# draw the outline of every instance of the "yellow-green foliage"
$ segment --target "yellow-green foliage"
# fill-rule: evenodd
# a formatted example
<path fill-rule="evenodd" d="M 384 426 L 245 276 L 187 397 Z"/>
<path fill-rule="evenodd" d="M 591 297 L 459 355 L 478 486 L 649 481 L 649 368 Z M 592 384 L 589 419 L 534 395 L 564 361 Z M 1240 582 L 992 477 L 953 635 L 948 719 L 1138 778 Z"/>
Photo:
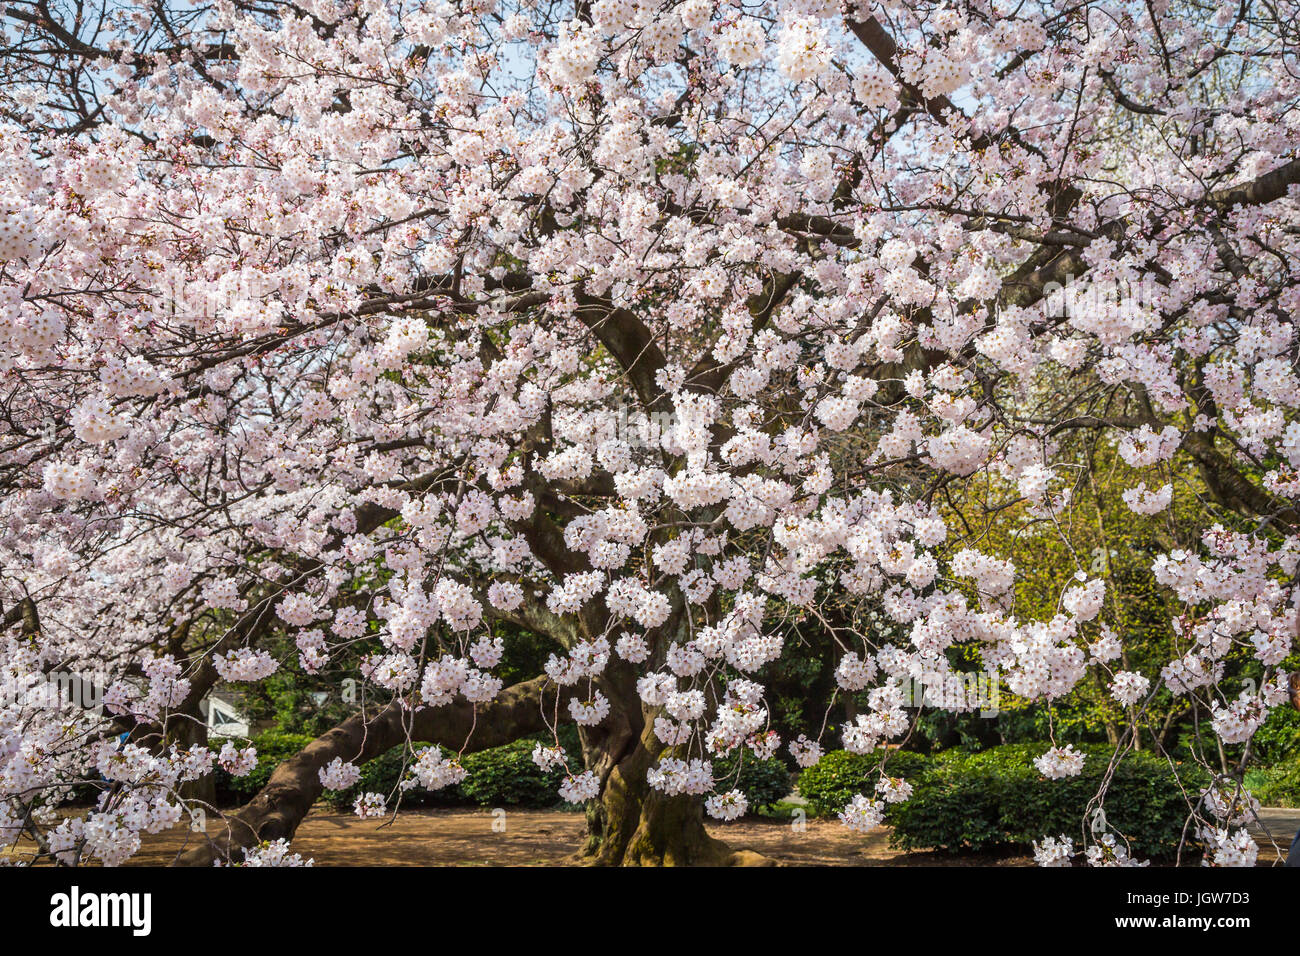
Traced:
<path fill-rule="evenodd" d="M 977 484 L 946 500 L 946 516 L 952 529 L 967 536 L 962 544 L 1014 562 L 1018 575 L 1013 610 L 1020 620 L 1046 621 L 1062 611 L 1059 600 L 1078 572 L 1107 581 L 1107 598 L 1099 619 L 1085 626 L 1085 637 L 1095 640 L 1103 623 L 1121 636 L 1125 656 L 1111 667 L 1138 671 L 1154 679 L 1162 666 L 1178 654 L 1171 619 L 1181 611 L 1170 593 L 1156 582 L 1151 566 L 1158 555 L 1176 547 L 1192 547 L 1208 521 L 1202 491 L 1192 474 L 1183 469 L 1173 481 L 1175 492 L 1171 506 L 1154 517 L 1132 513 L 1120 495 L 1139 480 L 1108 444 L 1081 445 L 1074 449 L 1079 468 L 1060 471 L 1071 480 L 1071 504 L 1052 517 L 1035 516 L 1027 503 L 1006 504 L 1017 497 L 1014 486 L 1005 482 Z M 1125 721 L 1121 706 L 1109 696 L 1104 673 L 1095 668 L 1068 699 L 1054 705 L 1053 726 L 1067 736 L 1113 734 Z M 1164 734 L 1188 704 L 1163 692 L 1156 700 L 1144 725 L 1146 733 Z M 1003 691 L 1002 710 L 1021 713 L 1041 706 Z M 1149 486 L 1158 481 L 1153 475 L 1143 475 Z"/>

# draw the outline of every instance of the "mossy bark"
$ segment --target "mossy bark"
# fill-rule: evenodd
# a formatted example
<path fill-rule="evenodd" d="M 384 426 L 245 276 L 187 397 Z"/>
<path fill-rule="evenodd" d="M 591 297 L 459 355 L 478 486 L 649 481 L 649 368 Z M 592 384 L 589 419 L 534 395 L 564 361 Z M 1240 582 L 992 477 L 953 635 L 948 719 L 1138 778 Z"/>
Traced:
<path fill-rule="evenodd" d="M 581 732 L 586 762 L 602 780 L 601 796 L 587 807 L 588 838 L 581 854 L 584 863 L 607 866 L 714 866 L 762 864 L 766 861 L 755 853 L 734 852 L 726 843 L 708 834 L 705 824 L 702 798 L 690 796 L 667 797 L 652 790 L 646 782 L 646 771 L 656 763 L 665 749 L 653 733 L 649 712 L 644 712 L 632 682 L 619 681 L 617 674 L 603 688 L 611 697 L 611 718 L 595 730 Z"/>
<path fill-rule="evenodd" d="M 619 767 L 610 776 L 600 799 L 588 807 L 589 837 L 583 852 L 584 862 L 594 865 L 615 866 L 705 866 L 770 865 L 770 860 L 750 851 L 734 851 L 727 843 L 710 835 L 705 826 L 702 798 L 689 796 L 667 797 L 649 790 L 645 785 L 630 784 Z"/>

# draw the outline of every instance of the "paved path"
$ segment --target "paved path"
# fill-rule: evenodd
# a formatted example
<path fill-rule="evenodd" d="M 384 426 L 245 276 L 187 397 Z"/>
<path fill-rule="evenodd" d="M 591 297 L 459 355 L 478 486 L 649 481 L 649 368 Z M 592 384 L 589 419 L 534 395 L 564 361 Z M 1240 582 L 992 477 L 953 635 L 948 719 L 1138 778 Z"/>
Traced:
<path fill-rule="evenodd" d="M 1259 812 L 1257 821 L 1252 821 L 1248 826 L 1249 831 L 1260 847 L 1259 863 L 1271 863 L 1278 857 L 1285 859 L 1292 840 L 1300 827 L 1300 808 L 1262 808 Z M 1275 851 L 1273 843 L 1278 847 Z"/>

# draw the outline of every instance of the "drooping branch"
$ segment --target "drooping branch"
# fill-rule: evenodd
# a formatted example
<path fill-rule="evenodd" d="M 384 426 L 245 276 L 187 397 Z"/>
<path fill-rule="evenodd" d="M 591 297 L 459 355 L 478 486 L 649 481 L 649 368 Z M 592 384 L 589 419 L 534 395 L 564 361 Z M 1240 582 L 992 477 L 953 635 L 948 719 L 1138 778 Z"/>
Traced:
<path fill-rule="evenodd" d="M 943 115 L 947 112 L 953 112 L 957 109 L 946 96 L 924 97 L 920 90 L 903 79 L 901 66 L 898 61 L 898 46 L 874 15 L 862 20 L 850 17 L 847 22 L 851 31 L 883 66 L 899 81 L 902 93 L 907 100 L 921 105 L 924 110 L 942 123 L 947 123 Z"/>

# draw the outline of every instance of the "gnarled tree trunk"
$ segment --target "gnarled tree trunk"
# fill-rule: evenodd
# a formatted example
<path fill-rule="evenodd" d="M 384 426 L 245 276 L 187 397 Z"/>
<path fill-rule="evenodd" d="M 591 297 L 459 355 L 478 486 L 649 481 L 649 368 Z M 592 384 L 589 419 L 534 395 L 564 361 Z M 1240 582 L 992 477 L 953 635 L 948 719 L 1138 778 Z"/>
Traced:
<path fill-rule="evenodd" d="M 653 733 L 653 710 L 643 706 L 635 690 L 635 677 L 628 665 L 612 661 L 599 685 L 611 702 L 611 713 L 599 726 L 580 731 L 586 763 L 602 781 L 601 796 L 587 807 L 588 838 L 581 855 L 583 862 L 594 865 L 672 866 L 750 865 L 768 861 L 750 851 L 735 852 L 724 842 L 711 836 L 705 828 L 702 798 L 687 796 L 668 797 L 653 791 L 646 782 L 646 774 L 666 749 Z"/>
<path fill-rule="evenodd" d="M 638 743 L 632 752 L 615 766 L 606 780 L 600 797 L 588 810 L 589 835 L 583 854 L 585 862 L 598 865 L 667 866 L 718 866 L 757 861 L 756 855 L 734 853 L 726 843 L 711 836 L 705 828 L 702 801 L 699 797 L 682 796 L 668 797 L 650 790 L 644 779 L 645 768 L 652 762 L 649 751 Z"/>

